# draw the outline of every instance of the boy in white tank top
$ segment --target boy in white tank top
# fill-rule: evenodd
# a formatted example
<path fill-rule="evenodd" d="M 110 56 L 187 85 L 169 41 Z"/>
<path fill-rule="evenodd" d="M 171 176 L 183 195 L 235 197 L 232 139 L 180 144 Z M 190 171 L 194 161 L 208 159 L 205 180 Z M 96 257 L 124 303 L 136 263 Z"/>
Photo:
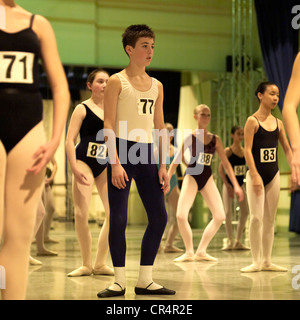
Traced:
<path fill-rule="evenodd" d="M 163 130 L 167 133 L 164 125 L 163 106 L 163 87 L 161 83 L 147 74 L 145 68 L 150 64 L 153 54 L 155 34 L 147 25 L 132 25 L 127 28 L 123 35 L 123 47 L 130 60 L 128 66 L 119 73 L 111 76 L 107 84 L 104 101 L 104 126 L 109 156 L 108 175 L 108 190 L 110 206 L 110 232 L 109 239 L 111 255 L 113 262 L 115 274 L 115 281 L 113 285 L 98 293 L 98 297 L 103 298 L 124 295 L 126 286 L 125 267 L 126 244 L 125 233 L 127 221 L 127 214 L 128 198 L 131 180 L 134 179 L 146 210 L 149 222 L 142 241 L 140 268 L 139 276 L 135 290 L 135 294 L 158 294 L 162 295 L 175 294 L 175 292 L 153 282 L 152 277 L 152 268 L 167 221 L 167 215 L 164 203 L 164 196 L 169 190 L 169 180 L 166 169 L 166 159 L 162 155 L 162 141 L 168 141 L 159 137 L 160 165 L 159 171 L 153 160 L 152 137 L 151 130 L 154 121 L 155 129 Z M 136 150 L 135 156 L 140 152 L 140 157 L 130 157 L 131 150 Z"/>

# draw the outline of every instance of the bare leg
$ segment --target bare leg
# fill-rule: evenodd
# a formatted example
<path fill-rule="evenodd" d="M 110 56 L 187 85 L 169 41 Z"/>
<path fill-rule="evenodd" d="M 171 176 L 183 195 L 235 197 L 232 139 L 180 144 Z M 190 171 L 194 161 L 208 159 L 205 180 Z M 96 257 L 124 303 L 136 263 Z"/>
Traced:
<path fill-rule="evenodd" d="M 41 197 L 45 173 L 43 169 L 37 176 L 32 173 L 27 173 L 27 169 L 32 166 L 34 161 L 32 157 L 38 146 L 45 142 L 43 123 L 41 122 L 32 129 L 10 152 L 7 156 L 5 184 L 4 243 L 0 253 L 0 265 L 4 266 L 6 273 L 6 289 L 2 291 L 2 299 L 15 300 L 25 299 L 27 283 L 30 249 L 36 218 L 36 212 L 38 203 Z M 1 157 L 3 160 L 3 153 L 1 149 Z"/>

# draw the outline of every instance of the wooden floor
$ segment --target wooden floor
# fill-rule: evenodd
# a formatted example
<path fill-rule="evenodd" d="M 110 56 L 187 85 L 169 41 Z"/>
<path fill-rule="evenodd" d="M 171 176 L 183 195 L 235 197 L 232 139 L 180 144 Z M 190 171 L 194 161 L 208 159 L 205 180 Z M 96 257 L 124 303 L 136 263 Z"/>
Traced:
<path fill-rule="evenodd" d="M 169 301 L 214 300 L 300 300 L 300 236 L 293 233 L 277 233 L 275 236 L 273 254 L 273 263 L 289 268 L 287 273 L 270 272 L 262 272 L 243 274 L 239 270 L 251 263 L 251 253 L 247 251 L 235 251 L 225 252 L 221 250 L 225 236 L 224 225 L 219 231 L 209 247 L 208 253 L 220 259 L 217 263 L 194 262 L 174 263 L 173 259 L 179 254 L 159 252 L 154 265 L 153 279 L 158 283 L 176 291 L 175 296 L 135 296 L 134 289 L 138 274 L 141 238 L 145 227 L 127 227 L 127 250 L 126 271 L 127 279 L 125 296 L 116 298 L 115 300 L 153 300 Z M 111 284 L 115 278 L 110 276 L 90 276 L 75 278 L 66 277 L 68 273 L 81 265 L 81 257 L 73 223 L 65 222 L 54 222 L 54 228 L 51 232 L 51 237 L 59 241 L 59 244 L 46 244 L 47 247 L 60 253 L 57 257 L 36 257 L 36 246 L 32 244 L 32 256 L 42 261 L 43 266 L 30 266 L 27 296 L 27 300 L 98 300 L 97 293 Z M 97 239 L 101 227 L 94 223 L 90 227 L 93 239 L 93 256 L 95 256 Z M 196 247 L 203 231 L 196 229 L 194 233 L 194 242 Z M 183 247 L 182 242 L 179 238 L 175 245 Z M 110 256 L 107 263 L 112 266 Z"/>

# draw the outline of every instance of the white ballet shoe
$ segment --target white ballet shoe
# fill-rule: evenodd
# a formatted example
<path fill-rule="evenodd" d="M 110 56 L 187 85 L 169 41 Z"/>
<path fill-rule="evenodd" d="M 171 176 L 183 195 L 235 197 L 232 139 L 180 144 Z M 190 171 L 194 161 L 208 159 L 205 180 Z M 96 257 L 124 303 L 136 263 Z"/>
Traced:
<path fill-rule="evenodd" d="M 275 265 L 276 264 L 272 264 L 268 266 L 264 265 L 261 267 L 261 271 L 266 271 L 281 272 L 287 272 L 288 270 L 287 268 Z"/>
<path fill-rule="evenodd" d="M 184 254 L 179 257 L 173 260 L 175 262 L 190 262 L 194 261 L 194 255 L 190 255 Z"/>
<path fill-rule="evenodd" d="M 202 255 L 196 254 L 194 256 L 194 260 L 197 261 L 202 261 L 213 262 L 217 262 L 218 260 L 217 258 L 213 257 L 206 253 L 204 254 L 200 254 Z"/>
<path fill-rule="evenodd" d="M 257 272 L 261 271 L 261 267 L 256 266 L 253 264 L 252 264 L 248 266 L 240 269 L 240 272 L 244 273 Z"/>
<path fill-rule="evenodd" d="M 32 265 L 42 265 L 42 262 L 38 260 L 33 258 L 33 257 L 30 256 L 29 259 L 29 264 Z"/>
<path fill-rule="evenodd" d="M 99 268 L 94 268 L 93 270 L 93 274 L 96 275 L 108 275 L 113 276 L 114 274 L 114 270 L 110 267 L 106 265 L 104 265 Z"/>
<path fill-rule="evenodd" d="M 250 248 L 244 245 L 240 242 L 236 241 L 232 248 L 234 250 L 250 250 Z"/>
<path fill-rule="evenodd" d="M 91 269 L 93 268 L 89 268 L 85 266 L 81 266 L 80 268 L 74 270 L 68 274 L 66 275 L 69 277 L 76 277 L 85 276 L 89 276 L 91 275 L 93 270 Z"/>

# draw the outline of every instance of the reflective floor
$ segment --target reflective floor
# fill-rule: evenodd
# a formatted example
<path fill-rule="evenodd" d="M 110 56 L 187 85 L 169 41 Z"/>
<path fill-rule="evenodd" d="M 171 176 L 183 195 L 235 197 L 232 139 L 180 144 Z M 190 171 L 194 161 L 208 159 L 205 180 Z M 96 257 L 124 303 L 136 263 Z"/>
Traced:
<path fill-rule="evenodd" d="M 159 252 L 156 259 L 154 267 L 153 278 L 156 282 L 176 291 L 176 296 L 135 296 L 134 289 L 138 274 L 141 238 L 145 227 L 127 227 L 127 255 L 126 266 L 127 284 L 125 297 L 114 298 L 117 300 L 231 300 L 300 300 L 300 236 L 293 233 L 276 233 L 273 252 L 273 263 L 289 268 L 287 273 L 272 272 L 262 272 L 243 274 L 239 270 L 251 263 L 251 256 L 250 251 L 221 251 L 226 234 L 223 225 L 209 247 L 208 253 L 220 259 L 217 263 L 197 262 L 174 263 L 173 259 L 179 254 Z M 43 266 L 30 266 L 27 296 L 27 300 L 98 300 L 97 293 L 111 284 L 115 278 L 110 276 L 89 276 L 74 278 L 67 277 L 67 273 L 81 265 L 81 257 L 73 223 L 61 222 L 54 222 L 54 228 L 51 232 L 51 237 L 60 242 L 56 244 L 46 244 L 46 247 L 59 253 L 57 257 L 36 257 L 36 245 L 32 244 L 32 256 L 43 262 Z M 97 238 L 101 228 L 93 222 L 90 226 L 93 239 L 93 256 L 95 257 Z M 195 248 L 198 244 L 203 230 L 194 229 L 194 238 Z M 184 247 L 179 237 L 175 245 Z M 110 256 L 107 263 L 112 266 Z"/>

